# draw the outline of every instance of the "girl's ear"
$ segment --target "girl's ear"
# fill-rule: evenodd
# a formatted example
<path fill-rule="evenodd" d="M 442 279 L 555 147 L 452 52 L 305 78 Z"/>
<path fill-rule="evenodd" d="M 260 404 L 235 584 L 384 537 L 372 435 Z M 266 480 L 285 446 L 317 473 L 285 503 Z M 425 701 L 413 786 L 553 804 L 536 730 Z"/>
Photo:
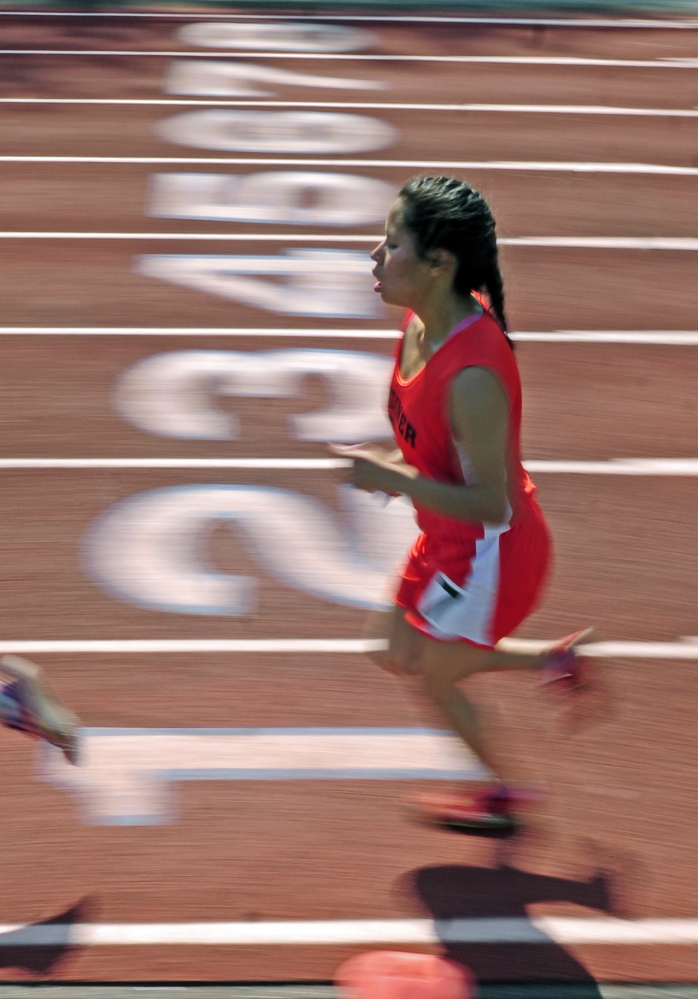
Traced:
<path fill-rule="evenodd" d="M 444 270 L 449 269 L 456 264 L 456 257 L 450 250 L 439 248 L 430 252 L 428 260 L 431 267 L 436 270 Z"/>

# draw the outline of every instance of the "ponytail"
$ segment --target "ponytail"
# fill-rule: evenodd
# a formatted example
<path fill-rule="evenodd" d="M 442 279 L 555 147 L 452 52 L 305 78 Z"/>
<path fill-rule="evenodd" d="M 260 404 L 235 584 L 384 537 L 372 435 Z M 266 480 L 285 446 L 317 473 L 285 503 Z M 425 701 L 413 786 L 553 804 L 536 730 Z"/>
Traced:
<path fill-rule="evenodd" d="M 504 302 L 504 297 L 503 282 L 500 270 L 497 262 L 494 262 L 489 271 L 484 285 L 488 295 L 491 310 L 499 324 L 512 350 L 514 349 L 514 345 L 509 335 Z"/>

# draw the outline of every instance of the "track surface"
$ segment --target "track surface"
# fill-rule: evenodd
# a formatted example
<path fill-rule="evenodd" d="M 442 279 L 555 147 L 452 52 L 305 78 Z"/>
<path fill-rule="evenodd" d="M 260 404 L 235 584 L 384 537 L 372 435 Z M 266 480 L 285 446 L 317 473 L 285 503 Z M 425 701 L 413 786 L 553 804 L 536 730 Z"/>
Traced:
<path fill-rule="evenodd" d="M 407 784 L 387 781 L 182 782 L 176 821 L 162 826 L 109 827 L 83 824 L 71 796 L 36 779 L 34 749 L 13 735 L 3 734 L 0 924 L 34 924 L 46 919 L 123 923 L 568 915 L 693 918 L 697 916 L 695 664 L 636 659 L 607 661 L 608 702 L 593 726 L 570 736 L 554 706 L 521 677 L 478 678 L 471 686 L 516 774 L 543 781 L 552 789 L 542 813 L 521 836 L 503 843 L 448 835 L 409 824 L 403 805 Z M 345 229 L 147 218 L 148 178 L 156 171 L 206 172 L 205 166 L 0 162 L 5 231 L 151 233 L 147 239 L 6 239 L 2 320 L 6 326 L 249 327 L 249 337 L 3 334 L 3 457 L 325 457 L 323 444 L 300 441 L 288 431 L 289 417 L 317 406 L 324 390 L 310 378 L 297 398 L 230 400 L 243 428 L 238 441 L 182 440 L 149 434 L 124 421 L 112 406 L 113 385 L 128 365 L 162 351 L 321 348 L 391 354 L 391 340 L 356 340 L 354 330 L 396 327 L 396 314 L 367 319 L 284 316 L 136 274 L 132 262 L 137 254 L 274 254 L 330 233 L 335 248 L 369 249 L 341 237 L 379 233 L 380 223 Z M 0 638 L 5 641 L 70 639 L 355 638 L 361 634 L 363 611 L 300 592 L 263 569 L 232 533 L 215 532 L 211 544 L 218 568 L 259 578 L 259 611 L 247 618 L 167 613 L 116 600 L 87 576 L 81 558 L 86 527 L 113 503 L 149 489 L 221 482 L 290 488 L 337 508 L 336 485 L 328 471 L 116 470 L 4 470 Z M 360 654 L 43 654 L 57 687 L 90 727 L 411 726 L 419 722 L 398 689 Z M 592 621 L 606 640 L 669 641 L 695 634 L 695 478 L 539 475 L 540 497 L 556 538 L 557 569 L 545 602 L 520 634 L 545 639 Z M 605 460 L 616 457 L 693 457 L 695 449 L 695 347 L 524 343 L 517 348 L 526 392 L 525 455 L 531 459 Z M 511 325 L 518 330 L 692 330 L 695 326 L 695 253 L 508 247 L 503 254 Z M 695 75 L 688 69 L 383 62 L 357 59 L 303 62 L 302 72 L 381 81 L 383 92 L 274 86 L 278 101 L 563 104 L 692 110 L 698 103 Z M 695 167 L 695 119 L 391 110 L 366 112 L 394 125 L 400 137 L 388 148 L 355 156 L 385 160 L 623 162 Z M 493 201 L 502 236 L 694 236 L 695 177 L 472 169 L 464 173 Z M 4 48 L 160 52 L 164 55 L 3 55 L 3 97 L 161 99 L 169 52 L 188 51 L 175 34 L 184 22 L 135 20 L 126 15 L 112 20 L 2 17 Z M 149 946 L 0 951 L 0 978 L 43 976 L 78 980 L 325 981 L 356 948 L 346 946 Z M 547 30 L 374 23 L 371 53 L 655 59 L 695 58 L 695 32 Z M 4 156 L 250 156 L 175 145 L 155 137 L 156 122 L 185 108 L 65 104 L 2 105 Z M 488 979 L 695 980 L 696 946 L 551 946 L 459 946 L 451 950 Z M 295 233 L 289 242 L 166 242 L 158 234 Z M 262 327 L 346 330 L 346 339 L 254 337 Z M 307 167 L 368 175 L 399 185 L 415 167 Z M 299 61 L 268 55 L 254 62 L 299 72 Z M 238 173 L 246 168 L 214 166 L 212 172 Z"/>

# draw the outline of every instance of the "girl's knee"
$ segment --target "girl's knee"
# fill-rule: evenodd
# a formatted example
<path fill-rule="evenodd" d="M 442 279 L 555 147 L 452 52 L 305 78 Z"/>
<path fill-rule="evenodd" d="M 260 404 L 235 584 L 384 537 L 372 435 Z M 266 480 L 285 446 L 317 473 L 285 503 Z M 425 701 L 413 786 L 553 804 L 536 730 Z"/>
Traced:
<path fill-rule="evenodd" d="M 372 662 L 380 668 L 394 675 L 402 677 L 413 675 L 419 671 L 418 663 L 421 653 L 422 636 L 405 620 L 404 610 L 395 605 L 390 612 L 372 612 L 368 617 L 364 637 L 374 642 L 380 639 L 382 647 L 372 649 L 368 654 Z"/>
<path fill-rule="evenodd" d="M 379 650 L 373 650 L 367 653 L 368 659 L 382 670 L 392 673 L 396 672 L 397 667 L 387 649 L 381 649 Z"/>
<path fill-rule="evenodd" d="M 409 658 L 395 650 L 388 649 L 373 651 L 369 653 L 370 660 L 381 669 L 393 675 L 402 677 L 409 676 L 414 674 L 414 665 L 410 663 Z"/>
<path fill-rule="evenodd" d="M 487 668 L 489 658 L 492 653 L 463 642 L 439 644 L 433 643 L 426 649 L 421 667 L 421 671 L 429 683 L 437 689 L 443 686 L 452 686 Z"/>
<path fill-rule="evenodd" d="M 458 655 L 427 655 L 420 666 L 421 681 L 425 693 L 438 703 L 447 702 L 458 695 L 457 687 L 459 683 L 466 680 L 481 669 L 481 662 L 477 652 L 473 655 L 469 651 L 460 646 Z"/>

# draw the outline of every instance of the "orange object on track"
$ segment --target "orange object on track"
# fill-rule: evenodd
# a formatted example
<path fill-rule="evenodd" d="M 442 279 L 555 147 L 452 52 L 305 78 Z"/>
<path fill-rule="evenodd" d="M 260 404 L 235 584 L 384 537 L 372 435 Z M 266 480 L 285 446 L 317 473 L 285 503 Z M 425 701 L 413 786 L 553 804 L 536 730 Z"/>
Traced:
<path fill-rule="evenodd" d="M 474 978 L 466 968 L 449 960 L 434 955 L 387 951 L 374 951 L 360 954 L 346 961 L 337 971 L 335 981 L 342 999 L 474 999 Z"/>

